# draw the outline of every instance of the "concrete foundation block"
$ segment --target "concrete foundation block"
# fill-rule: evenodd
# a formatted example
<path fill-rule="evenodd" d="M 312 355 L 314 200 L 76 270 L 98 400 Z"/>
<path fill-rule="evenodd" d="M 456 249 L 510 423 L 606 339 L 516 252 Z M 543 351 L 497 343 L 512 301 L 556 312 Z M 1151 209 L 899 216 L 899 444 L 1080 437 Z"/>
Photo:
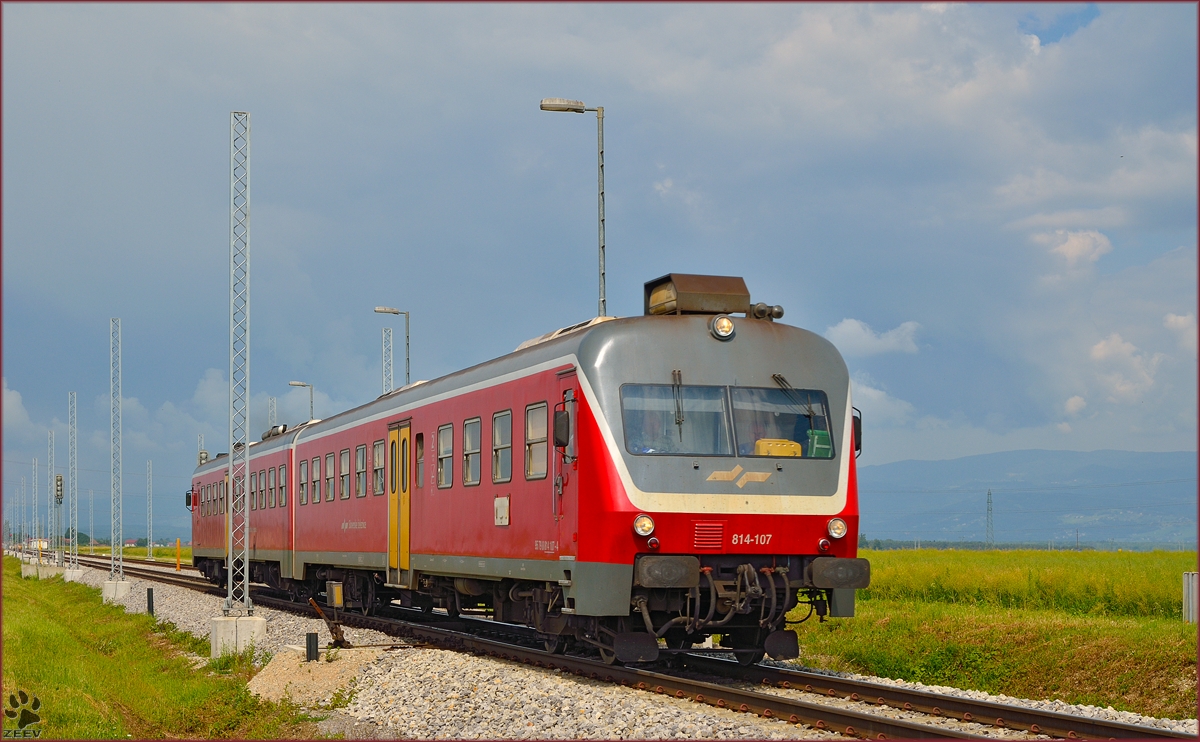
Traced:
<path fill-rule="evenodd" d="M 22 578 L 38 577 L 38 566 L 35 564 L 23 563 L 21 566 L 21 574 Z"/>
<path fill-rule="evenodd" d="M 129 595 L 131 588 L 131 583 L 127 581 L 114 581 L 110 580 L 104 582 L 102 588 L 102 598 L 104 602 L 115 602 L 120 600 Z"/>
<path fill-rule="evenodd" d="M 64 567 L 52 565 L 42 565 L 38 567 L 38 575 L 39 579 L 49 579 L 57 575 L 61 575 L 65 571 Z"/>
<path fill-rule="evenodd" d="M 252 646 L 263 646 L 267 636 L 267 623 L 265 619 L 256 615 L 247 617 L 213 617 L 210 626 L 210 656 L 215 658 L 227 653 L 239 653 Z"/>
<path fill-rule="evenodd" d="M 64 582 L 83 582 L 84 571 L 83 569 L 67 569 L 63 571 Z"/>

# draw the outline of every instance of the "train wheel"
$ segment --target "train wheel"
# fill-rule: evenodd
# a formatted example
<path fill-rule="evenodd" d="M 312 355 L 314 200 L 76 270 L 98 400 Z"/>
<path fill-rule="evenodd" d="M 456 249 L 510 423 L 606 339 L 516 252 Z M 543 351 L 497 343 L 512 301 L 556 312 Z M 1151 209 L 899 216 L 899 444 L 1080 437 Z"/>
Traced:
<path fill-rule="evenodd" d="M 752 653 L 748 652 L 740 652 L 736 654 L 738 663 L 743 666 L 750 666 L 758 664 L 765 657 L 765 652 L 762 650 L 758 650 Z"/>
<path fill-rule="evenodd" d="M 603 647 L 597 647 L 601 660 L 604 664 L 609 665 L 616 664 L 616 655 L 615 650 Z"/>
<path fill-rule="evenodd" d="M 360 608 L 362 615 L 366 616 L 374 614 L 376 598 L 373 580 L 368 577 L 364 578 L 360 576 L 360 600 L 361 604 Z"/>
<path fill-rule="evenodd" d="M 562 654 L 566 647 L 567 641 L 567 637 L 563 635 L 553 635 L 555 636 L 544 637 L 543 640 L 545 651 L 554 654 Z"/>

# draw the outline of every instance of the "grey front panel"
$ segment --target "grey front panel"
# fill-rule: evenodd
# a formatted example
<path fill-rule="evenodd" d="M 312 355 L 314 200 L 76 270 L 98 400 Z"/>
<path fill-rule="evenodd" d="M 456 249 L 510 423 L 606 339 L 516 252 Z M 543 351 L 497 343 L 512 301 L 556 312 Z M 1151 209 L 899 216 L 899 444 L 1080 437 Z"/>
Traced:
<path fill-rule="evenodd" d="M 661 316 L 609 322 L 590 330 L 579 347 L 579 363 L 593 388 L 634 484 L 644 492 L 683 492 L 704 494 L 833 496 L 838 489 L 844 434 L 849 378 L 847 367 L 834 346 L 818 334 L 779 323 L 735 317 L 736 335 L 731 341 L 718 341 L 710 335 L 707 316 Z M 621 384 L 671 384 L 673 369 L 681 369 L 683 385 L 779 388 L 771 375 L 782 374 L 793 388 L 825 391 L 828 398 L 835 457 L 829 459 L 675 455 L 635 455 L 626 450 L 620 398 Z M 738 488 L 736 478 L 709 480 L 715 472 L 729 472 L 737 465 L 750 472 L 770 473 L 768 480 Z"/>
<path fill-rule="evenodd" d="M 567 589 L 566 596 L 575 600 L 575 610 L 577 615 L 601 616 L 625 616 L 630 614 L 631 587 L 633 579 L 633 565 L 592 562 L 576 562 L 572 570 L 572 586 Z"/>
<path fill-rule="evenodd" d="M 854 617 L 855 613 L 855 605 L 856 591 L 851 588 L 830 589 L 829 614 L 830 617 Z"/>

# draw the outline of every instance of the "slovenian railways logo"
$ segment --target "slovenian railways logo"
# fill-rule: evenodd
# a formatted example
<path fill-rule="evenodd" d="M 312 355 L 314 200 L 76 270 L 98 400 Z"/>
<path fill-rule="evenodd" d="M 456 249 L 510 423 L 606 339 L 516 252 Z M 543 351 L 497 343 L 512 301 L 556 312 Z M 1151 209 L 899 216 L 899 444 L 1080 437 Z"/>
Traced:
<path fill-rule="evenodd" d="M 21 689 L 14 694 L 10 694 L 4 708 L 4 720 L 3 739 L 24 739 L 41 738 L 42 728 L 29 728 L 42 722 L 42 718 L 40 714 L 41 703 L 37 696 L 32 696 Z M 10 728 L 9 724 L 16 724 Z"/>

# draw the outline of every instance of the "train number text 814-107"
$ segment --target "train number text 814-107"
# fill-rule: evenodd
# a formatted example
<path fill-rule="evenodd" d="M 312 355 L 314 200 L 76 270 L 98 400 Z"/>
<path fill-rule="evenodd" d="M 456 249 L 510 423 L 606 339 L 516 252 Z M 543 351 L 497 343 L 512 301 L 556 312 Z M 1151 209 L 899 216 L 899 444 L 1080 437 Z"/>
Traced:
<path fill-rule="evenodd" d="M 772 534 L 738 534 L 734 533 L 731 538 L 732 545 L 765 545 L 769 544 L 772 538 Z"/>

